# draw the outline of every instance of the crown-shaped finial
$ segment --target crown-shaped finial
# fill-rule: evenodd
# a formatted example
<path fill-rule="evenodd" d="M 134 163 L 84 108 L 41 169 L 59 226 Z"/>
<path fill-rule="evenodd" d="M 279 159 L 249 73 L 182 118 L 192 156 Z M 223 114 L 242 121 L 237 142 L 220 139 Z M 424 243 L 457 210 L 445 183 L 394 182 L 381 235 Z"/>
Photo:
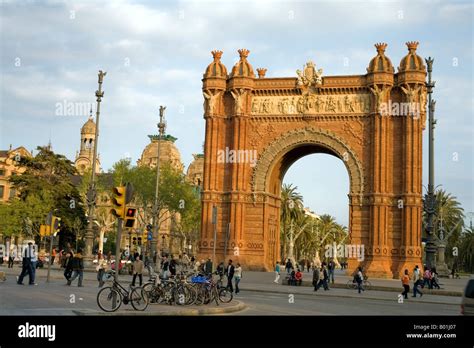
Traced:
<path fill-rule="evenodd" d="M 411 42 L 406 42 L 406 46 L 407 46 L 409 51 L 416 51 L 417 47 L 419 43 L 420 42 L 414 41 L 409 41 Z"/>
<path fill-rule="evenodd" d="M 385 43 L 376 43 L 374 46 L 376 47 L 377 51 L 379 54 L 383 54 L 384 53 L 387 46 L 387 44 Z"/>
<path fill-rule="evenodd" d="M 214 59 L 215 62 L 220 61 L 221 57 L 222 57 L 223 51 L 217 50 L 213 50 L 211 53 Z"/>
<path fill-rule="evenodd" d="M 238 52 L 240 56 L 241 59 L 246 59 L 248 56 L 250 52 L 249 50 L 245 49 L 239 49 Z"/>
<path fill-rule="evenodd" d="M 267 69 L 265 68 L 257 68 L 258 76 L 260 78 L 264 78 L 267 71 Z"/>

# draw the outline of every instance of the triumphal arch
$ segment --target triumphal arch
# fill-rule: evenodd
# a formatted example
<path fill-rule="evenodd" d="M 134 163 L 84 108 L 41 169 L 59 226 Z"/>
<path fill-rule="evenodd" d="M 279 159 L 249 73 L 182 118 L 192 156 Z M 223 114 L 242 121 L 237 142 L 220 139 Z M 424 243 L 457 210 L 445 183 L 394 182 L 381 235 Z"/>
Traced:
<path fill-rule="evenodd" d="M 311 153 L 326 153 L 341 159 L 347 169 L 350 185 L 348 196 L 350 244 L 364 246 L 364 260 L 349 259 L 349 271 L 361 264 L 371 276 L 396 277 L 406 268 L 412 270 L 415 264 L 421 264 L 422 198 L 422 137 L 426 116 L 426 69 L 422 58 L 416 54 L 418 42 L 407 42 L 408 54 L 402 59 L 396 72 L 386 53 L 387 43 L 376 44 L 376 56 L 370 61 L 365 75 L 326 76 L 321 68 L 311 61 L 305 64 L 291 77 L 266 77 L 266 68 L 254 69 L 248 60 L 249 50 L 239 49 L 240 59 L 229 73 L 221 61 L 222 51 L 212 51 L 213 60 L 203 75 L 204 115 L 206 122 L 200 253 L 202 257 L 213 256 L 215 231 L 217 236 L 216 250 L 217 260 L 232 258 L 248 269 L 272 270 L 280 257 L 280 231 L 281 183 L 287 169 L 298 159 Z M 218 213 L 214 219 L 213 210 Z"/>

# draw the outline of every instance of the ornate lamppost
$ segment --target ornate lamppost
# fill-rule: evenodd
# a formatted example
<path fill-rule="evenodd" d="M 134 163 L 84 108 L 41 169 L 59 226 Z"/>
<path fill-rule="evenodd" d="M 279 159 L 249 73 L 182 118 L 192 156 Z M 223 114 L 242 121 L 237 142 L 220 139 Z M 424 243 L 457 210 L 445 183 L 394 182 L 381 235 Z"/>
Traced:
<path fill-rule="evenodd" d="M 433 234 L 434 232 L 434 216 L 436 212 L 436 198 L 434 192 L 434 129 L 435 125 L 434 114 L 436 101 L 432 99 L 433 88 L 435 87 L 435 81 L 432 81 L 431 76 L 434 59 L 430 57 L 424 60 L 426 61 L 428 74 L 428 80 L 426 84 L 428 96 L 429 124 L 429 173 L 428 190 L 424 202 L 424 209 L 427 215 L 426 232 L 427 239 L 425 248 L 426 256 L 426 265 L 429 269 L 435 266 L 435 254 L 437 249 Z"/>
<path fill-rule="evenodd" d="M 88 223 L 85 236 L 85 243 L 84 264 L 89 267 L 93 265 L 92 261 L 93 257 L 92 251 L 94 236 L 93 230 L 94 226 L 94 213 L 96 201 L 95 173 L 96 169 L 99 127 L 100 107 L 101 100 L 104 95 L 104 91 L 102 91 L 102 85 L 104 76 L 106 76 L 106 72 L 100 70 L 98 74 L 98 82 L 99 86 L 95 94 L 97 98 L 96 123 L 96 129 L 94 137 L 94 152 L 92 162 L 92 167 L 91 178 L 87 194 L 88 210 Z"/>
<path fill-rule="evenodd" d="M 159 231 L 159 206 L 158 202 L 159 190 L 160 164 L 160 142 L 164 135 L 166 124 L 164 118 L 164 112 L 166 108 L 165 106 L 160 106 L 159 110 L 160 116 L 160 120 L 157 126 L 159 131 L 157 147 L 156 179 L 156 183 L 155 198 L 154 203 L 152 220 L 153 232 L 151 243 L 151 254 L 153 261 L 157 252 L 157 242 Z"/>

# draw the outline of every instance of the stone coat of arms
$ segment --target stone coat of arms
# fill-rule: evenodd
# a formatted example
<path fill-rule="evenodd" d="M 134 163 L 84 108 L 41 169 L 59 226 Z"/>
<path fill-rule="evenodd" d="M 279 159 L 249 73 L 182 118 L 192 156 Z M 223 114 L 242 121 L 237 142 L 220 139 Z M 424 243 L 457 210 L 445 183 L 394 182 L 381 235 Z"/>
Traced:
<path fill-rule="evenodd" d="M 297 85 L 300 87 L 304 87 L 317 86 L 322 84 L 322 79 L 323 69 L 316 70 L 315 64 L 311 61 L 308 61 L 302 70 L 298 69 L 296 72 L 298 77 L 297 78 Z"/>

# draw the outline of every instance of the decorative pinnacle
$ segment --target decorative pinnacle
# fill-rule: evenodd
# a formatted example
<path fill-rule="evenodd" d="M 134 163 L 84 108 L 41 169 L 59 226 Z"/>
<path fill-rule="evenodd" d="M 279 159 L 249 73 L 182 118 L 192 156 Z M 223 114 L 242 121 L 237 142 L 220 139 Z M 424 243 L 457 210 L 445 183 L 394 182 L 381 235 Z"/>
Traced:
<path fill-rule="evenodd" d="M 383 55 L 387 46 L 387 44 L 385 43 L 377 43 L 374 45 L 376 48 L 378 53 L 382 55 Z"/>
<path fill-rule="evenodd" d="M 257 68 L 258 76 L 260 78 L 264 78 L 267 71 L 267 69 L 265 68 Z"/>
<path fill-rule="evenodd" d="M 417 47 L 419 43 L 420 42 L 414 41 L 409 41 L 411 42 L 406 42 L 406 46 L 407 46 L 409 51 L 412 52 L 416 51 Z"/>
<path fill-rule="evenodd" d="M 248 56 L 250 52 L 250 51 L 246 49 L 239 49 L 238 52 L 240 56 L 241 60 L 246 59 Z"/>
<path fill-rule="evenodd" d="M 432 67 L 433 65 L 434 59 L 430 57 L 426 58 L 425 57 L 425 61 L 427 65 L 427 69 L 429 73 L 430 72 L 432 71 Z"/>
<path fill-rule="evenodd" d="M 211 52 L 215 62 L 221 61 L 220 60 L 222 56 L 223 52 L 223 51 L 218 50 L 214 50 Z"/>

